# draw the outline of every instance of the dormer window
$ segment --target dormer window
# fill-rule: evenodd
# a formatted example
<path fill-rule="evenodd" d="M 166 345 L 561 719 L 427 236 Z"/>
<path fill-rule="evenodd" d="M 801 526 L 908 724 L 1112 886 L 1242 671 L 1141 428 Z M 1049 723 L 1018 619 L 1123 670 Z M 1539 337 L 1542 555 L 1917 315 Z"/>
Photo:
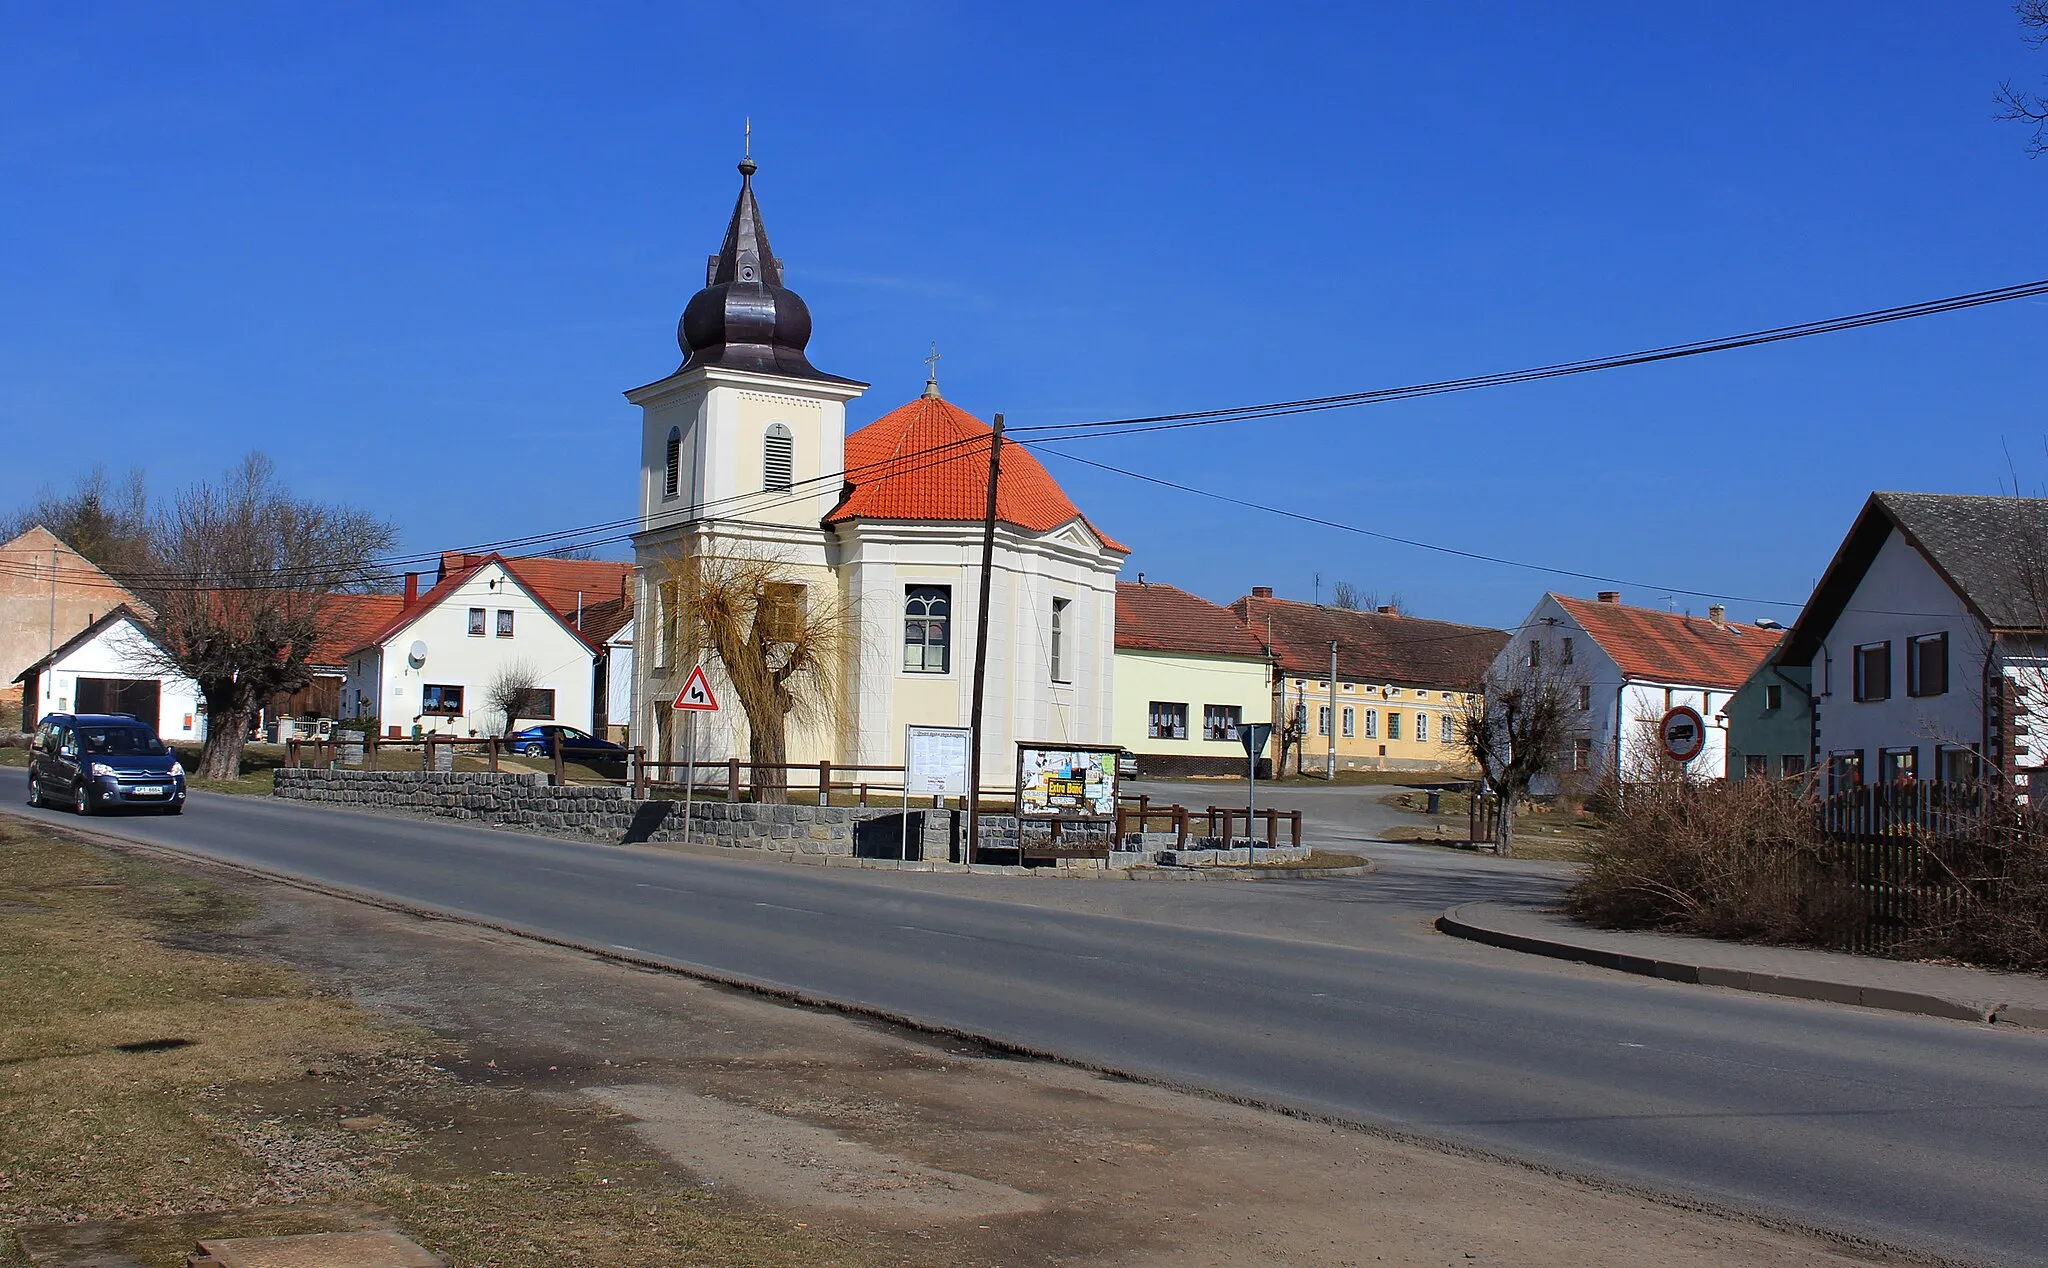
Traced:
<path fill-rule="evenodd" d="M 679 428 L 671 428 L 666 442 L 665 459 L 664 499 L 677 496 L 679 488 L 680 445 L 681 433 Z"/>
<path fill-rule="evenodd" d="M 772 492 L 790 491 L 793 481 L 793 435 L 788 425 L 778 422 L 770 424 L 765 434 L 763 456 L 764 490 Z"/>

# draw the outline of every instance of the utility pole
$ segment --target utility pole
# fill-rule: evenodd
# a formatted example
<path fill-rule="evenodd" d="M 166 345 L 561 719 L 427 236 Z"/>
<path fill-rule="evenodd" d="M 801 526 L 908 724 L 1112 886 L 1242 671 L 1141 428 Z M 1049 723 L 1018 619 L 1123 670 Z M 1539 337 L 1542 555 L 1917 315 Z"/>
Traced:
<path fill-rule="evenodd" d="M 1335 773 L 1338 725 L 1337 701 L 1338 643 L 1333 640 L 1330 646 L 1330 664 L 1328 685 L 1329 707 L 1328 747 L 1326 761 L 1326 780 L 1333 782 Z"/>
<path fill-rule="evenodd" d="M 1000 468 L 1000 457 L 1004 432 L 1004 414 L 997 413 L 993 422 L 983 538 L 970 718 L 972 741 L 970 756 L 966 861 L 971 864 L 978 861 L 979 837 L 979 797 L 981 785 L 983 738 L 982 734 L 995 536 Z"/>

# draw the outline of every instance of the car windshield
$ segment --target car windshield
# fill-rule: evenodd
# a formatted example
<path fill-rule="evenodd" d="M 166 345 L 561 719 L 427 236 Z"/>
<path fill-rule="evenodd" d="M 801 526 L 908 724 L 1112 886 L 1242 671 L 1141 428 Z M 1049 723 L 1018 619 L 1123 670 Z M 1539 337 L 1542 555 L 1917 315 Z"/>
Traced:
<path fill-rule="evenodd" d="M 129 756 L 166 756 L 170 751 L 153 733 L 142 727 L 130 725 L 106 725 L 102 726 L 82 726 L 77 729 L 81 749 L 84 753 Z"/>

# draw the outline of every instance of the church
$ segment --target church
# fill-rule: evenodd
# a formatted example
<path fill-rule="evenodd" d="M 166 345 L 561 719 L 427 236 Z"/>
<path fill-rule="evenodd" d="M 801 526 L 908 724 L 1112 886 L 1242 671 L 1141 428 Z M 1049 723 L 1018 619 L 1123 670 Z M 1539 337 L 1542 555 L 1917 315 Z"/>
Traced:
<path fill-rule="evenodd" d="M 725 239 L 677 327 L 683 362 L 671 375 L 625 393 L 643 416 L 637 532 L 639 641 L 633 705 L 635 729 L 653 757 L 680 762 L 689 729 L 677 724 L 670 704 L 695 664 L 704 662 L 722 707 L 695 726 L 695 761 L 749 756 L 748 722 L 727 673 L 680 616 L 678 561 L 734 557 L 775 562 L 777 603 L 828 604 L 846 617 L 820 706 L 790 717 L 787 761 L 843 767 L 901 765 L 908 725 L 964 726 L 969 724 L 992 428 L 942 396 L 934 375 L 920 396 L 848 435 L 847 408 L 869 385 L 820 370 L 807 357 L 812 318 L 771 250 L 752 183 L 757 167 L 748 157 Z M 1014 775 L 1017 741 L 1111 743 L 1116 575 L 1129 552 L 1081 512 L 1025 446 L 1005 443 L 1000 455 L 981 757 L 983 788 L 1006 788 Z"/>

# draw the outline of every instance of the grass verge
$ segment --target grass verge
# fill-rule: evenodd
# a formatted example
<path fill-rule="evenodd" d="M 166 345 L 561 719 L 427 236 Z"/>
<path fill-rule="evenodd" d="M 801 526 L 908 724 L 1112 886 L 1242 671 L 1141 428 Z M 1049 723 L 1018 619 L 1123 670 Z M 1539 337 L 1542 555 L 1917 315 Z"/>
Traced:
<path fill-rule="evenodd" d="M 250 898 L 184 875 L 105 854 L 42 824 L 0 820 L 0 1070 L 7 1111 L 0 1115 L 0 1235 L 38 1224 L 112 1221 L 113 1248 L 149 1265 L 176 1268 L 197 1237 L 326 1231 L 386 1218 L 457 1266 L 580 1261 L 633 1266 L 701 1262 L 751 1266 L 858 1262 L 843 1244 L 768 1215 L 731 1211 L 635 1143 L 611 1111 L 549 1101 L 459 1073 L 459 1056 L 425 1035 L 397 1029 L 281 968 L 220 950 L 257 911 Z M 16 1268 L 30 1263 L 13 1236 L 0 1236 L 0 1264 Z"/>

